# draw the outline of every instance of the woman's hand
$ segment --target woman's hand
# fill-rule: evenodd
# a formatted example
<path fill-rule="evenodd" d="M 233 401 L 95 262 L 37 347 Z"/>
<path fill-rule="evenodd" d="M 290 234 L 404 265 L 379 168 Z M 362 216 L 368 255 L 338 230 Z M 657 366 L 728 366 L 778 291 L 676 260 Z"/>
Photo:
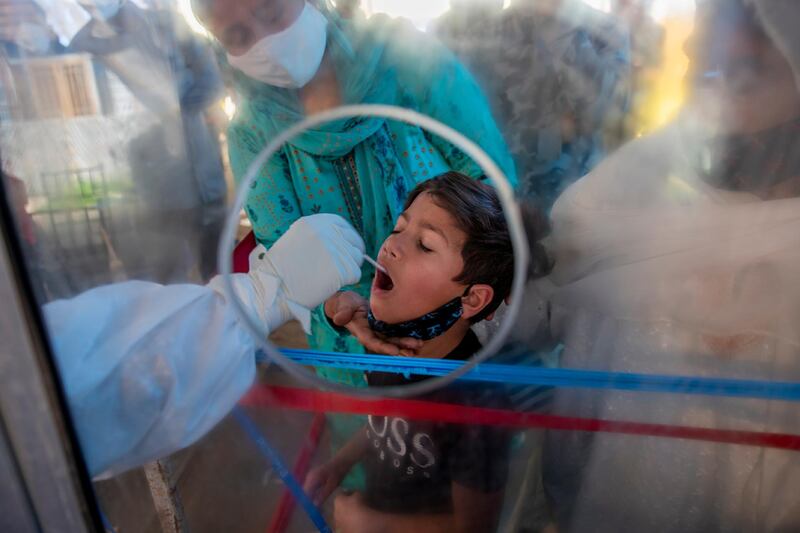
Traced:
<path fill-rule="evenodd" d="M 416 352 L 423 345 L 421 340 L 410 338 L 385 338 L 370 329 L 367 317 L 368 309 L 368 301 L 353 291 L 344 291 L 336 294 L 325 302 L 324 311 L 328 318 L 332 320 L 335 325 L 346 328 L 369 352 L 380 354 L 414 356 Z"/>
<path fill-rule="evenodd" d="M 335 459 L 311 470 L 308 474 L 303 485 L 303 489 L 317 506 L 321 506 L 339 485 L 349 469 L 340 463 Z"/>
<path fill-rule="evenodd" d="M 340 485 L 342 480 L 353 467 L 363 456 L 370 441 L 368 440 L 365 426 L 350 438 L 348 442 L 338 451 L 330 461 L 310 471 L 304 483 L 304 489 L 315 504 L 321 506 L 334 490 Z"/>

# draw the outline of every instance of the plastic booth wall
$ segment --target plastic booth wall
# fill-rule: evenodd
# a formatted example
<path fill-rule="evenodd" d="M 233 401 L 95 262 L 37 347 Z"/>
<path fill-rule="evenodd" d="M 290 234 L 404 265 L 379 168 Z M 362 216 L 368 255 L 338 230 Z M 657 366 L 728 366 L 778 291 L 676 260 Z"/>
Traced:
<path fill-rule="evenodd" d="M 800 531 L 800 59 L 800 7 L 783 0 L 605 0 L 462 0 L 418 2 L 301 0 L 93 1 L 1 0 L 0 142 L 6 210 L 14 221 L 12 240 L 33 302 L 42 312 L 55 379 L 84 457 L 75 466 L 94 481 L 84 496 L 98 503 L 96 520 L 109 532 L 532 531 Z M 226 396 L 241 355 L 207 366 L 212 347 L 197 341 L 218 325 L 203 314 L 159 323 L 167 303 L 149 303 L 112 311 L 82 312 L 69 320 L 103 324 L 97 337 L 60 341 L 83 330 L 48 322 L 49 310 L 112 283 L 205 284 L 221 271 L 247 272 L 249 253 L 257 243 L 269 249 L 300 216 L 339 214 L 363 237 L 366 254 L 389 270 L 381 275 L 366 261 L 350 296 L 391 325 L 437 311 L 405 328 L 383 329 L 390 349 L 377 349 L 333 322 L 324 305 L 312 310 L 305 327 L 295 320 L 267 334 L 230 309 L 256 374 L 233 399 Z M 405 206 L 416 185 L 451 171 L 486 184 L 500 196 L 494 207 L 467 195 L 465 216 L 454 216 L 446 201 L 426 193 Z M 168 343 L 187 342 L 181 363 L 137 364 L 137 357 L 162 345 L 122 346 L 128 326 L 150 320 Z M 502 305 L 488 317 L 447 319 L 448 301 L 468 314 L 474 287 L 490 287 Z M 447 235 L 414 227 L 412 218 L 444 215 Z M 425 338 L 418 349 L 390 355 L 396 335 Z M 511 236 L 499 250 L 486 237 L 492 216 Z M 89 405 L 124 400 L 112 418 L 92 418 Z M 116 457 L 121 465 L 92 471 L 95 455 Z M 177 404 L 184 410 L 167 425 L 152 421 Z M 465 282 L 455 275 L 478 264 L 484 277 Z M 184 392 L 205 381 L 218 384 L 197 397 Z M 289 129 L 320 112 L 330 114 L 289 135 Z M 96 372 L 108 377 L 103 387 L 84 386 Z M 363 104 L 376 106 L 337 116 L 337 108 Z M 136 454 L 163 439 L 163 453 Z M 213 297 L 229 306 L 231 296 L 222 289 Z M 462 253 L 469 240 L 478 243 L 473 254 Z"/>

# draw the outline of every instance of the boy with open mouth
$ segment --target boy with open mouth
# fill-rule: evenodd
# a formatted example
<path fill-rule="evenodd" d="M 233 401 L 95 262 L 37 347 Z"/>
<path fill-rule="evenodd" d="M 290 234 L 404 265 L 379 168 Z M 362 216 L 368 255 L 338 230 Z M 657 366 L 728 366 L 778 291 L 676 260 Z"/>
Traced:
<path fill-rule="evenodd" d="M 390 236 L 384 241 L 377 258 L 378 265 L 368 303 L 353 292 L 340 292 L 325 303 L 325 313 L 332 322 L 353 332 L 372 351 L 421 357 L 466 360 L 482 347 L 470 325 L 490 317 L 509 293 L 513 277 L 513 249 L 500 202 L 493 188 L 452 171 L 418 185 L 410 194 Z M 509 432 L 499 427 L 471 426 L 370 415 L 366 425 L 326 464 L 310 472 L 304 488 L 318 504 L 327 499 L 350 469 L 361 460 L 366 471 L 366 491 L 336 497 L 333 514 L 337 532 L 493 531 L 501 508 L 508 467 Z M 497 407 L 506 404 L 502 388 L 483 386 L 479 388 L 460 386 L 446 388 L 424 396 L 426 400 Z M 367 371 L 369 386 L 403 385 L 426 378 Z"/>

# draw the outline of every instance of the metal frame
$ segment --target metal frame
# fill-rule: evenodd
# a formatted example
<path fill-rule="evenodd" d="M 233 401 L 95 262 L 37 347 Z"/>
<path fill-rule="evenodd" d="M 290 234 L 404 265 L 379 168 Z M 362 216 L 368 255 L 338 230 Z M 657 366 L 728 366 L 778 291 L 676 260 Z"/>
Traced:
<path fill-rule="evenodd" d="M 22 533 L 35 532 L 39 530 L 36 518 L 32 508 L 31 503 L 16 462 L 9 447 L 4 428 L 0 428 L 0 503 L 0 531 L 11 531 Z"/>
<path fill-rule="evenodd" d="M 18 522 L 8 526 L 10 531 L 78 532 L 103 530 L 87 471 L 80 455 L 76 437 L 69 420 L 63 393 L 46 338 L 42 320 L 25 271 L 22 250 L 8 205 L 4 186 L 0 182 L 0 302 L 4 303 L 0 316 L 0 446 L 0 471 L 4 496 L 7 490 L 16 500 L 2 500 L 0 513 L 8 513 Z M 27 501 L 27 509 L 18 506 Z"/>

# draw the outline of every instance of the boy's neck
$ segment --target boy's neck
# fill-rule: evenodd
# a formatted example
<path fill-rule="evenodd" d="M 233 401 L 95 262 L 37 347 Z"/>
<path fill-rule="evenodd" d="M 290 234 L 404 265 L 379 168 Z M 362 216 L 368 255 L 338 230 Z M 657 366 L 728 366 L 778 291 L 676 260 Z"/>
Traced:
<path fill-rule="evenodd" d="M 431 358 L 443 358 L 453 351 L 459 345 L 470 330 L 470 325 L 467 320 L 461 319 L 444 333 L 430 340 L 424 342 L 422 347 L 417 352 L 416 357 Z"/>

